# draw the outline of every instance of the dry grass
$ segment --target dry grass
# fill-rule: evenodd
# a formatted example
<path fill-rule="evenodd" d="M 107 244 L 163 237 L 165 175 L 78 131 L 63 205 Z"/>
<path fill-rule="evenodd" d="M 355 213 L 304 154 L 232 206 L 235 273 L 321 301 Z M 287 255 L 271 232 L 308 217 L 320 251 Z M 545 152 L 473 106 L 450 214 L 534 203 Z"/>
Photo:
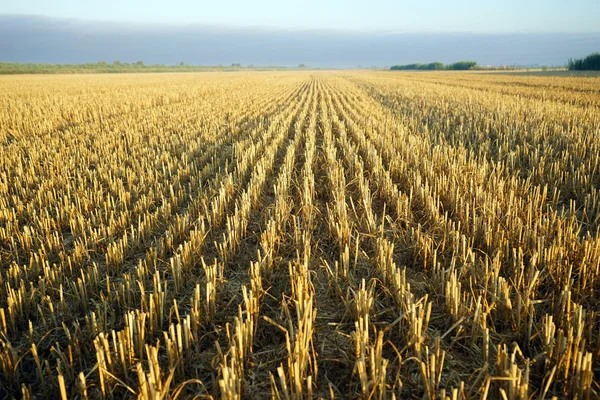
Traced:
<path fill-rule="evenodd" d="M 199 398 L 360 398 L 501 399 L 594 398 L 600 397 L 600 234 L 600 82 L 596 79 L 460 73 L 301 72 L 9 77 L 0 80 L 0 149 L 0 398 L 154 399 Z"/>

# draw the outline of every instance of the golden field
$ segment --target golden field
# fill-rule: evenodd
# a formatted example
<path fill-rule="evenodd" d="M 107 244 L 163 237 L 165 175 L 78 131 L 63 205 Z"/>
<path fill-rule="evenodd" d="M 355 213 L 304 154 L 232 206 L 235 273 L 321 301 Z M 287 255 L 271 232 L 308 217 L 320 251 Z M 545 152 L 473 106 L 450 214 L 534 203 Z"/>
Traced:
<path fill-rule="evenodd" d="M 502 399 L 599 398 L 600 390 L 600 78 L 519 76 L 507 74 L 338 71 L 292 71 L 168 74 L 17 76 L 0 78 L 0 398 L 121 399 L 225 398 Z"/>

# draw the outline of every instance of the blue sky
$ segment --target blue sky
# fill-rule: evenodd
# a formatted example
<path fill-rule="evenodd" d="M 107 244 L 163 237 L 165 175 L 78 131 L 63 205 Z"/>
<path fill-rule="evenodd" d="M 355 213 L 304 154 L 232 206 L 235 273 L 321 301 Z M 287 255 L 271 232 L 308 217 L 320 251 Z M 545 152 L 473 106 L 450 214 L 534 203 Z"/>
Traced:
<path fill-rule="evenodd" d="M 224 0 L 220 1 L 178 0 L 1 0 L 0 14 L 13 14 L 36 15 L 84 20 L 111 21 L 174 25 L 189 24 L 212 25 L 231 27 L 259 27 L 296 30 L 313 29 L 318 30 L 420 32 L 524 33 L 535 32 L 600 32 L 600 0 L 419 0 L 292 0 Z"/>

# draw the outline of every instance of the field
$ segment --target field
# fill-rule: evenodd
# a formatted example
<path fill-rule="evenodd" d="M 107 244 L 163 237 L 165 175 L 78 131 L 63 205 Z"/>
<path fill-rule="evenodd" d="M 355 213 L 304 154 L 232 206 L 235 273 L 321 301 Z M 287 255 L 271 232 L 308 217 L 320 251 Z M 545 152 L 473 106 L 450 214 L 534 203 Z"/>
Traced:
<path fill-rule="evenodd" d="M 336 71 L 0 76 L 0 398 L 121 399 L 224 398 L 502 399 L 599 398 L 600 389 L 600 79 L 592 77 L 524 76 L 503 74 Z"/>

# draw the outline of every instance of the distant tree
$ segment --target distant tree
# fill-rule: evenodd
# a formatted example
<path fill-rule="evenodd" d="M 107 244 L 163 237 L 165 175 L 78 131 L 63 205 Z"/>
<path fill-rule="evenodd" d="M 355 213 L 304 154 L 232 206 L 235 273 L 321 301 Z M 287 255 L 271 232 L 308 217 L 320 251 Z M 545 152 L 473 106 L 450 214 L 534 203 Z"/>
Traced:
<path fill-rule="evenodd" d="M 423 64 L 409 64 L 405 65 L 395 65 L 389 68 L 392 70 L 419 70 L 424 69 L 423 66 Z"/>
<path fill-rule="evenodd" d="M 473 61 L 462 61 L 446 65 L 440 62 L 434 62 L 427 64 L 419 64 L 395 65 L 389 68 L 391 70 L 454 70 L 467 70 L 475 68 L 477 65 L 477 63 Z"/>
<path fill-rule="evenodd" d="M 440 70 L 444 69 L 444 64 L 440 62 L 434 62 L 429 64 L 428 65 L 428 70 Z"/>
<path fill-rule="evenodd" d="M 137 61 L 136 64 L 138 66 L 144 66 L 144 62 L 142 61 Z"/>
<path fill-rule="evenodd" d="M 477 66 L 477 62 L 473 61 L 460 61 L 446 66 L 446 69 L 451 70 L 469 70 L 474 68 Z"/>
<path fill-rule="evenodd" d="M 179 64 L 180 68 L 181 67 L 185 66 L 184 60 L 183 62 L 182 60 Z"/>
<path fill-rule="evenodd" d="M 306 68 L 306 65 L 304 64 L 300 64 L 299 63 L 298 68 Z"/>
<path fill-rule="evenodd" d="M 600 70 L 600 53 L 593 53 L 582 59 L 569 59 L 568 64 L 568 70 Z"/>

